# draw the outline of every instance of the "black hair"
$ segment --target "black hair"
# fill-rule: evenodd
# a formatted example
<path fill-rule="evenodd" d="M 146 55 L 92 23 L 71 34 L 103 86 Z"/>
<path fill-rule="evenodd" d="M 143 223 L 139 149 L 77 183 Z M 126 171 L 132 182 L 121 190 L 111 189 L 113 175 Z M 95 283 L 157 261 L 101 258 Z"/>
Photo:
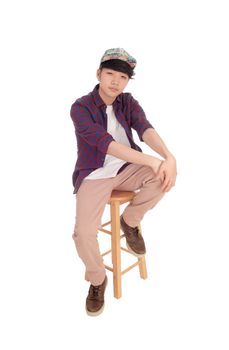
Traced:
<path fill-rule="evenodd" d="M 105 61 L 101 63 L 99 68 L 101 69 L 104 68 L 108 68 L 117 71 L 127 74 L 130 79 L 135 75 L 134 69 L 126 62 L 119 59 L 110 59 L 112 60 Z"/>

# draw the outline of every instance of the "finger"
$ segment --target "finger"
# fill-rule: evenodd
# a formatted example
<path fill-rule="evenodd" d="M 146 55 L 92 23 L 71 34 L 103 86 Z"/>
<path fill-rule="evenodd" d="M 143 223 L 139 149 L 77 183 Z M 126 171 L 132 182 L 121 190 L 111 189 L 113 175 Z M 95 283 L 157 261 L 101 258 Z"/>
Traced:
<path fill-rule="evenodd" d="M 165 189 L 165 192 L 169 192 L 173 186 L 174 186 L 172 182 L 171 181 Z"/>
<path fill-rule="evenodd" d="M 170 180 L 165 178 L 162 184 L 162 191 L 165 192 L 166 192 L 166 188 L 169 186 L 170 182 Z"/>
<path fill-rule="evenodd" d="M 167 185 L 166 187 L 161 190 L 164 192 L 169 192 L 170 188 L 171 189 L 170 185 Z"/>
<path fill-rule="evenodd" d="M 170 191 L 172 187 L 170 183 L 165 189 L 165 192 L 169 192 Z"/>
<path fill-rule="evenodd" d="M 156 180 L 160 180 L 162 184 L 164 182 L 165 176 L 164 172 L 162 171 L 158 172 L 158 173 L 156 177 Z"/>
<path fill-rule="evenodd" d="M 173 182 L 171 178 L 167 178 L 166 181 L 165 180 L 162 186 L 162 188 L 164 192 L 168 192 L 171 188 L 173 186 Z"/>
<path fill-rule="evenodd" d="M 158 173 L 157 171 L 156 179 L 161 179 L 163 172 L 164 172 L 163 169 L 159 168 Z"/>
<path fill-rule="evenodd" d="M 163 173 L 160 177 L 160 180 L 163 187 L 166 180 L 164 175 Z"/>

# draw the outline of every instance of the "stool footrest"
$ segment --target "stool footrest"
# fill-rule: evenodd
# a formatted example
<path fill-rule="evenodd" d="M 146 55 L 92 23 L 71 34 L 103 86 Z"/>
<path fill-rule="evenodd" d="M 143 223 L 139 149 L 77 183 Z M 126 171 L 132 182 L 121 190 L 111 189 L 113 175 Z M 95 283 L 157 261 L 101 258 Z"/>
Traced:
<path fill-rule="evenodd" d="M 120 249 L 134 256 L 134 254 L 127 249 L 121 246 Z M 105 251 L 105 252 L 100 255 L 103 256 L 104 256 L 110 253 L 112 253 L 112 249 L 111 249 L 107 251 Z"/>
<path fill-rule="evenodd" d="M 120 273 L 123 275 L 124 274 L 136 266 L 140 265 L 139 264 L 139 261 L 135 262 L 135 263 L 131 265 Z"/>
<path fill-rule="evenodd" d="M 111 248 L 110 250 L 107 251 L 100 255 L 103 256 L 104 256 L 112 252 Z"/>
<path fill-rule="evenodd" d="M 105 229 L 99 228 L 99 231 L 101 231 L 107 234 L 111 235 L 113 233 L 110 231 Z"/>
<path fill-rule="evenodd" d="M 107 226 L 107 225 L 111 224 L 111 221 L 108 222 L 103 224 L 102 223 L 101 227 Z"/>
<path fill-rule="evenodd" d="M 124 274 L 133 268 L 139 265 L 141 263 L 138 261 L 136 262 L 125 269 L 126 270 L 121 271 L 122 276 Z M 110 271 L 113 272 L 114 270 L 112 267 L 105 264 L 104 263 L 105 268 Z"/>
<path fill-rule="evenodd" d="M 104 264 L 105 268 L 110 271 L 113 272 L 113 268 L 109 266 Z"/>
<path fill-rule="evenodd" d="M 120 249 L 132 255 L 134 255 L 132 252 L 127 249 L 123 247 L 120 247 Z"/>

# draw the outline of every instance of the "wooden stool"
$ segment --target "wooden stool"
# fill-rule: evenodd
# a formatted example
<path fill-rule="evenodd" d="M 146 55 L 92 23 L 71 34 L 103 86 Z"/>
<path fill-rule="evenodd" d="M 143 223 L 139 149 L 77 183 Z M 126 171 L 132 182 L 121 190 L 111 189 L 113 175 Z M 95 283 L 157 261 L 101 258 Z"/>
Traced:
<path fill-rule="evenodd" d="M 145 258 L 144 256 L 139 258 L 135 257 L 137 261 L 124 270 L 121 270 L 121 250 L 122 250 L 133 255 L 128 249 L 122 247 L 119 240 L 125 236 L 120 234 L 120 205 L 129 202 L 134 198 L 135 192 L 131 191 L 120 191 L 114 190 L 107 204 L 111 205 L 110 206 L 110 215 L 111 221 L 105 223 L 100 226 L 99 231 L 106 233 L 111 235 L 111 249 L 102 254 L 102 256 L 111 253 L 112 255 L 112 261 L 113 267 L 105 265 L 105 268 L 113 272 L 113 278 L 114 298 L 120 298 L 122 294 L 121 283 L 121 276 L 137 265 L 139 266 L 140 277 L 146 280 L 147 276 L 147 272 Z M 106 225 L 111 225 L 111 231 L 105 229 L 102 227 L 108 226 Z M 140 224 L 139 229 L 141 230 Z"/>

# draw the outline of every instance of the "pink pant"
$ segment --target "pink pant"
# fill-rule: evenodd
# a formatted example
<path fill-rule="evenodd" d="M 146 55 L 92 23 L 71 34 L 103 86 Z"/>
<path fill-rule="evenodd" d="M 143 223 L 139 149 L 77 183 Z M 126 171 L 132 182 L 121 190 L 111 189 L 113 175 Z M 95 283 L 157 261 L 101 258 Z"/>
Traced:
<path fill-rule="evenodd" d="M 98 285 L 102 283 L 105 277 L 105 268 L 103 263 L 103 259 L 100 254 L 99 246 L 97 238 L 98 229 L 101 224 L 101 220 L 106 204 L 110 197 L 112 190 L 119 190 L 132 191 L 139 190 L 136 194 L 133 200 L 123 211 L 123 217 L 125 221 L 129 226 L 134 227 L 138 226 L 147 211 L 155 206 L 159 200 L 163 197 L 160 180 L 155 180 L 155 175 L 151 167 L 134 164 L 130 164 L 120 173 L 113 178 L 97 179 L 93 180 L 87 179 L 83 181 L 76 195 L 77 199 L 76 212 L 76 219 L 73 237 L 79 257 L 81 258 L 86 268 L 85 278 L 94 285 Z"/>

